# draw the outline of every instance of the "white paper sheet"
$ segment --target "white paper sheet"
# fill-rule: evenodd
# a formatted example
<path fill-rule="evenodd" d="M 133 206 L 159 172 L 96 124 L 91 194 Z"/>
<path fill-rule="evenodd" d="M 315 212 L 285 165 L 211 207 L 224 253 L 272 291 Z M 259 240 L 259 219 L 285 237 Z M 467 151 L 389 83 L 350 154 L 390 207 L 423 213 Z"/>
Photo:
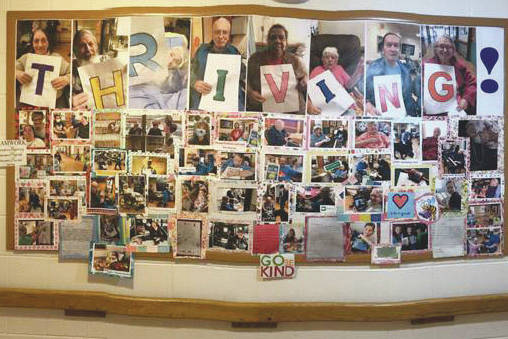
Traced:
<path fill-rule="evenodd" d="M 375 76 L 373 79 L 374 90 L 376 105 L 376 109 L 380 112 L 383 117 L 401 118 L 406 116 L 406 110 L 403 98 L 401 78 L 400 73 L 395 75 L 391 75 Z"/>
<path fill-rule="evenodd" d="M 457 217 L 443 217 L 431 226 L 431 233 L 433 257 L 434 258 L 455 257 L 464 255 L 465 223 L 465 216 L 461 216 Z"/>
<path fill-rule="evenodd" d="M 428 115 L 432 115 L 450 112 L 456 112 L 457 104 L 457 88 L 454 66 L 436 64 L 430 63 L 426 63 L 424 67 L 424 101 L 425 113 Z"/>
<path fill-rule="evenodd" d="M 282 64 L 280 65 L 266 65 L 260 67 L 261 87 L 261 95 L 265 97 L 266 101 L 263 104 L 263 112 L 283 113 L 290 112 L 295 112 L 299 111 L 299 102 L 296 75 L 291 64 Z"/>
<path fill-rule="evenodd" d="M 27 159 L 27 146 L 24 140 L 0 140 L 0 167 L 11 166 L 16 165 L 21 166 L 26 165 Z"/>
<path fill-rule="evenodd" d="M 306 258 L 312 260 L 344 260 L 344 242 L 343 223 L 338 221 L 336 217 L 311 217 L 307 219 Z"/>
<path fill-rule="evenodd" d="M 62 58 L 57 56 L 51 56 L 31 54 L 27 57 L 24 71 L 32 77 L 32 81 L 28 84 L 21 87 L 20 102 L 36 106 L 43 107 L 55 108 L 57 91 L 51 84 L 51 81 L 58 77 L 59 77 Z"/>
<path fill-rule="evenodd" d="M 309 80 L 308 93 L 313 105 L 321 109 L 321 113 L 333 113 L 341 116 L 354 102 L 353 98 L 349 94 L 344 88 L 336 79 L 334 75 L 328 70 Z"/>

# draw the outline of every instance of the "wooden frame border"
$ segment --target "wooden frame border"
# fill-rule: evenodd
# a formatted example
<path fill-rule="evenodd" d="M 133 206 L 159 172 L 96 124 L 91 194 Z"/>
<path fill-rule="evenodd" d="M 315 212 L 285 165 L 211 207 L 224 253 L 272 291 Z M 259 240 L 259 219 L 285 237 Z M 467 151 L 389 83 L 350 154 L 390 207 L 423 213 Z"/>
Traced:
<path fill-rule="evenodd" d="M 188 7 L 121 7 L 104 10 L 48 11 L 7 11 L 7 53 L 6 58 L 7 70 L 6 79 L 7 83 L 6 90 L 7 138 L 12 140 L 15 136 L 14 121 L 15 112 L 14 97 L 14 69 L 16 50 L 15 45 L 17 20 L 43 19 L 83 19 L 92 17 L 98 19 L 117 16 L 144 15 L 173 15 L 192 16 L 231 15 L 237 14 L 254 15 L 280 16 L 283 8 L 285 17 L 327 20 L 380 20 L 419 24 L 435 24 L 467 26 L 497 26 L 505 29 L 505 45 L 508 46 L 508 19 L 477 18 L 461 17 L 450 17 L 379 11 L 327 11 L 253 5 L 229 5 L 223 6 Z M 233 254 L 208 250 L 206 254 L 206 261 L 228 262 L 240 264 L 254 264 L 258 262 L 257 257 L 245 254 Z M 6 234 L 7 250 L 14 250 L 14 206 L 15 202 L 11 199 L 7 199 Z M 366 254 L 348 255 L 346 263 L 335 263 L 332 265 L 347 265 L 370 264 L 370 256 Z M 13 197 L 15 193 L 15 173 L 13 167 L 7 168 L 6 189 L 7 197 Z M 432 253 L 422 254 L 402 254 L 402 262 L 432 261 Z M 505 49 L 505 73 L 504 77 L 505 89 L 504 97 L 505 117 L 508 98 L 508 55 L 508 49 Z M 167 260 L 172 258 L 172 254 L 152 254 L 138 253 L 137 258 Z M 303 255 L 296 255 L 297 263 L 307 264 Z M 504 249 L 508 248 L 508 237 L 505 236 Z M 504 210 L 504 216 L 508 215 L 508 208 L 505 203 Z M 505 144 L 508 144 L 508 133 L 505 133 Z M 321 264 L 330 265 L 330 263 L 315 262 L 311 264 Z M 505 197 L 508 191 L 508 185 L 505 184 Z M 508 228 L 505 224 L 505 235 L 507 234 Z M 507 178 L 505 173 L 505 183 Z M 480 259 L 485 257 L 473 258 Z"/>

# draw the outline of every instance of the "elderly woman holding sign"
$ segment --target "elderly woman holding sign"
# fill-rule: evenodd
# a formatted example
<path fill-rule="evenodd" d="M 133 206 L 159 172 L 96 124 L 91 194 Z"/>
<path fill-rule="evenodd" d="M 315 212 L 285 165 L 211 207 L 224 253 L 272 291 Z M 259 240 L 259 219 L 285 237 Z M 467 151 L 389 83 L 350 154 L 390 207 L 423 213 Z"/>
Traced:
<path fill-rule="evenodd" d="M 443 35 L 436 40 L 433 50 L 434 56 L 424 61 L 424 65 L 427 63 L 454 66 L 457 88 L 457 111 L 464 111 L 469 115 L 476 115 L 476 93 L 477 89 L 476 78 L 473 66 L 464 60 L 456 51 L 453 40 L 448 36 Z"/>
<path fill-rule="evenodd" d="M 305 114 L 305 98 L 307 83 L 307 74 L 301 60 L 294 54 L 287 51 L 287 47 L 288 31 L 283 25 L 275 24 L 269 28 L 267 36 L 268 38 L 266 50 L 256 52 L 250 58 L 248 64 L 248 69 L 247 110 L 261 112 L 263 109 L 262 104 L 268 99 L 261 94 L 261 66 L 268 65 L 278 65 L 291 64 L 296 78 L 297 84 L 299 107 L 296 113 Z M 281 84 L 276 84 L 277 87 L 282 88 Z"/>
<path fill-rule="evenodd" d="M 50 39 L 47 31 L 41 28 L 36 28 L 32 34 L 32 43 L 33 53 L 40 55 L 56 56 L 61 58 L 60 76 L 51 81 L 51 85 L 57 90 L 57 95 L 56 108 L 68 108 L 69 104 L 63 94 L 64 88 L 68 86 L 70 82 L 70 65 L 66 60 L 62 58 L 60 54 L 54 52 L 54 44 L 53 39 Z M 25 68 L 28 56 L 31 53 L 26 53 L 16 60 L 16 73 L 15 71 L 16 80 L 22 85 L 26 85 L 32 82 L 33 80 L 32 76 L 25 72 Z"/>

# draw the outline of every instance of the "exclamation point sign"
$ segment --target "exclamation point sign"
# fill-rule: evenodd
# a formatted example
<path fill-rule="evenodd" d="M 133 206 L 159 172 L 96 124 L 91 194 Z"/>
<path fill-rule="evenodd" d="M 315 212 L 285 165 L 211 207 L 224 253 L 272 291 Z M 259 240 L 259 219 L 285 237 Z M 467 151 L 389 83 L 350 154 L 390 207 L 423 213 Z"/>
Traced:
<path fill-rule="evenodd" d="M 480 53 L 480 57 L 487 70 L 488 74 L 490 75 L 493 69 L 499 58 L 499 53 L 495 48 L 487 47 L 482 49 Z M 498 83 L 492 79 L 487 79 L 482 81 L 481 88 L 484 92 L 489 93 L 493 93 L 497 91 L 499 87 Z"/>

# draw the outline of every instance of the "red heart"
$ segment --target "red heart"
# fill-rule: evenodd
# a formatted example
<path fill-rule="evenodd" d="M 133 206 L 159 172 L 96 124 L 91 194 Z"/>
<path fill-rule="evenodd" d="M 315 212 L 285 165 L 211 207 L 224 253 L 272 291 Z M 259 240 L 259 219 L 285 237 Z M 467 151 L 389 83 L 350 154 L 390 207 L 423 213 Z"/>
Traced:
<path fill-rule="evenodd" d="M 396 206 L 400 209 L 402 209 L 408 201 L 409 199 L 408 195 L 406 194 L 394 194 L 392 198 L 392 199 Z"/>

